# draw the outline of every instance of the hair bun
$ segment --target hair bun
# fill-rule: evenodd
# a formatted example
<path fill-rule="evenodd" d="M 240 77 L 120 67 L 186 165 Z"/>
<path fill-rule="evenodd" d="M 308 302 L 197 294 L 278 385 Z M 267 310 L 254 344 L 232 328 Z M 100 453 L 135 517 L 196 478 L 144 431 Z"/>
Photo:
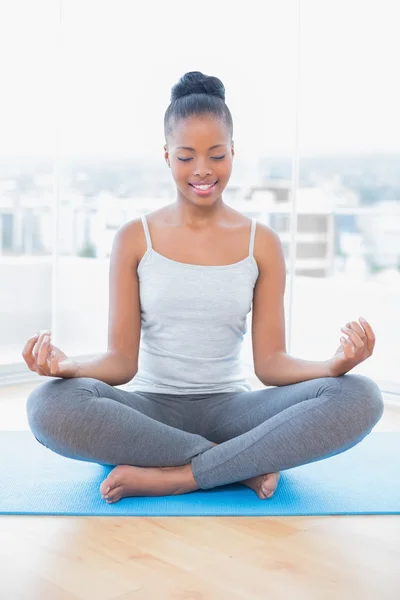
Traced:
<path fill-rule="evenodd" d="M 198 71 L 187 72 L 172 88 L 171 97 L 171 102 L 185 96 L 192 94 L 207 94 L 219 97 L 225 102 L 225 89 L 223 83 L 219 78 L 212 76 L 208 76 Z"/>

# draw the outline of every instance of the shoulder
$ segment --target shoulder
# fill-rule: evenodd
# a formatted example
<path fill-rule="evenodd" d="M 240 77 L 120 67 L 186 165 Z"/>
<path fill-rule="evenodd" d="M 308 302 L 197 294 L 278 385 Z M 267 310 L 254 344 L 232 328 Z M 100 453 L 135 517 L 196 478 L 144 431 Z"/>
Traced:
<path fill-rule="evenodd" d="M 283 246 L 279 236 L 271 227 L 256 220 L 256 227 L 254 247 L 254 256 L 259 267 L 260 273 L 283 268 L 285 267 L 285 263 Z"/>
<path fill-rule="evenodd" d="M 115 234 L 113 244 L 113 249 L 117 250 L 119 255 L 123 255 L 131 259 L 134 266 L 137 266 L 146 250 L 146 240 L 142 220 L 140 216 L 120 226 Z"/>
<path fill-rule="evenodd" d="M 147 250 L 147 244 L 143 221 L 141 215 L 122 225 L 115 234 L 114 243 L 124 247 L 127 253 L 131 255 L 135 265 L 137 267 Z M 165 218 L 168 213 L 169 205 L 145 214 L 147 224 L 149 229 L 150 235 L 152 238 L 152 228 L 162 226 L 164 222 Z"/>
<path fill-rule="evenodd" d="M 254 248 L 255 254 L 258 253 L 262 257 L 266 250 L 279 250 L 282 246 L 279 236 L 271 227 L 229 206 L 229 214 L 231 215 L 233 223 L 244 230 L 248 233 L 249 224 L 254 220 L 255 222 L 255 237 Z"/>

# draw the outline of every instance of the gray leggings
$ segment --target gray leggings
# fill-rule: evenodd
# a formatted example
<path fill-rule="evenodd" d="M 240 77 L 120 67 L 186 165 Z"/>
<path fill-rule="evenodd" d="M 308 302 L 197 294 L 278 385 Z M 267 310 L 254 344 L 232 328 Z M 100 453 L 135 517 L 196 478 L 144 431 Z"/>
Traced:
<path fill-rule="evenodd" d="M 27 399 L 27 416 L 32 433 L 41 444 L 64 457 L 106 465 L 129 464 L 142 467 L 176 466 L 191 463 L 194 478 L 202 490 L 244 480 L 257 475 L 284 470 L 330 457 L 353 447 L 369 433 L 382 416 L 384 407 L 381 393 L 376 383 L 365 376 L 348 374 L 337 378 L 328 377 L 282 386 L 244 392 L 179 395 L 126 391 L 92 378 L 51 379 L 34 389 Z"/>

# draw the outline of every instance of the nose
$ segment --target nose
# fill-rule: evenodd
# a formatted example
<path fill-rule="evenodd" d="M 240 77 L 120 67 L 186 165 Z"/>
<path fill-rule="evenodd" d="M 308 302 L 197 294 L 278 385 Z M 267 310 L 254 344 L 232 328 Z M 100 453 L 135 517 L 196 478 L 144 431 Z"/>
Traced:
<path fill-rule="evenodd" d="M 209 163 L 198 160 L 195 165 L 194 174 L 194 176 L 199 176 L 202 178 L 204 178 L 212 174 L 212 169 L 210 164 Z"/>

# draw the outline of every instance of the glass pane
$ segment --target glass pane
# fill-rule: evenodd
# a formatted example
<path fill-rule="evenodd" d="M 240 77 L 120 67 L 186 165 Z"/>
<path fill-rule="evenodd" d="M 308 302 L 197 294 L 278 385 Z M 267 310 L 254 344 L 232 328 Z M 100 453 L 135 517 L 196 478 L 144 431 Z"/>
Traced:
<path fill-rule="evenodd" d="M 0 3 L 0 62 L 1 82 L 0 139 L 0 370 L 11 370 L 22 362 L 21 352 L 28 338 L 41 329 L 51 328 L 52 245 L 54 190 L 53 164 L 55 141 L 55 88 L 54 75 L 57 69 L 55 49 L 59 7 L 53 0 L 37 0 L 30 2 L 16 0 Z"/>
<path fill-rule="evenodd" d="M 396 71 L 400 45 L 397 29 L 399 10 L 396 3 L 376 1 L 361 5 L 338 1 L 326 3 L 302 3 L 301 12 L 300 176 L 297 204 L 298 219 L 297 226 L 296 276 L 294 286 L 291 354 L 305 358 L 323 360 L 333 355 L 340 342 L 341 328 L 350 320 L 357 320 L 361 315 L 368 319 L 377 335 L 374 355 L 351 371 L 367 375 L 378 381 L 385 390 L 400 389 L 398 358 L 400 287 L 400 157 L 398 117 L 399 89 L 393 75 Z M 288 227 L 286 222 L 280 224 L 286 240 Z"/>

